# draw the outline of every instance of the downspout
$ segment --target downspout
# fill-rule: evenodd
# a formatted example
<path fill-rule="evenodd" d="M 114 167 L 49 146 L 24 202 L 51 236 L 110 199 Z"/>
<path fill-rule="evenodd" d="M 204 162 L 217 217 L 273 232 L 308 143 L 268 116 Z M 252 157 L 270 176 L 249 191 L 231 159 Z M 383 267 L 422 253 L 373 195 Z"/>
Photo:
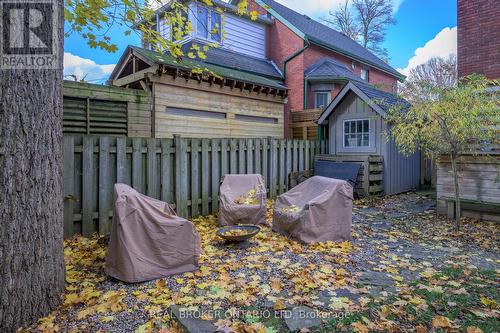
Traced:
<path fill-rule="evenodd" d="M 307 37 L 306 38 L 305 36 L 304 41 L 306 45 L 294 53 L 286 59 L 284 60 L 283 69 L 283 77 L 285 81 L 286 79 L 286 71 L 288 62 L 289 62 L 298 56 L 306 50 L 310 45 L 310 43 Z"/>

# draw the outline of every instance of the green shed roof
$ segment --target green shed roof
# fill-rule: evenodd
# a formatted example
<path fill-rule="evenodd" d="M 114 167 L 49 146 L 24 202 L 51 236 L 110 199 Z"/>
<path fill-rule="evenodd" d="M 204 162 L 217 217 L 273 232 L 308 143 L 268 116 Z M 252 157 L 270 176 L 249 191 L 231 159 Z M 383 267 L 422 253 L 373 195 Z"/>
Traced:
<path fill-rule="evenodd" d="M 269 79 L 265 77 L 237 70 L 193 60 L 189 59 L 185 57 L 179 61 L 169 54 L 165 54 L 138 47 L 131 46 L 132 49 L 146 59 L 154 63 L 170 66 L 181 69 L 190 70 L 197 69 L 201 69 L 206 72 L 213 73 L 221 77 L 228 79 L 232 79 L 249 83 L 285 90 L 288 89 L 280 81 Z"/>

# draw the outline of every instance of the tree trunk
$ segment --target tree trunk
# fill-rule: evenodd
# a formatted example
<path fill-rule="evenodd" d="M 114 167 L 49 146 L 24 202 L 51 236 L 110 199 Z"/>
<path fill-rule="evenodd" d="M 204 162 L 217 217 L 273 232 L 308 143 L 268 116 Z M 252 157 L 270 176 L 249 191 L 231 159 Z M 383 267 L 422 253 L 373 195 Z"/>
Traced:
<path fill-rule="evenodd" d="M 460 202 L 460 197 L 459 186 L 458 175 L 457 156 L 453 153 L 449 156 L 451 157 L 451 161 L 454 181 L 455 201 L 455 227 L 456 231 L 460 230 L 461 211 Z"/>
<path fill-rule="evenodd" d="M 60 304 L 61 294 L 64 287 L 64 273 L 62 206 L 62 54 L 63 1 L 58 0 L 59 14 L 56 27 L 60 32 L 59 37 L 55 42 L 59 45 L 58 60 L 58 69 L 12 70 L 0 69 L 0 328 L 0 332 L 11 332 L 22 326 L 30 325 Z"/>

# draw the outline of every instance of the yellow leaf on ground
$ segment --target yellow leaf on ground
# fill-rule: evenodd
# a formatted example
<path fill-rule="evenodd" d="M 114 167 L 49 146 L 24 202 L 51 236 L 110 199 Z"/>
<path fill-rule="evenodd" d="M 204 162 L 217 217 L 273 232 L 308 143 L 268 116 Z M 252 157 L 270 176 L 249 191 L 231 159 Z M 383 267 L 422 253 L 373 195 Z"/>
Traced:
<path fill-rule="evenodd" d="M 351 325 L 355 330 L 356 332 L 361 333 L 368 333 L 369 331 L 368 327 L 363 324 L 359 322 L 355 322 L 357 323 L 352 323 Z"/>
<path fill-rule="evenodd" d="M 441 316 L 437 315 L 439 316 L 435 316 L 432 322 L 433 327 L 438 328 L 451 328 L 451 322 L 447 317 Z"/>
<path fill-rule="evenodd" d="M 416 326 L 416 333 L 426 333 L 427 331 L 426 327 L 421 324 L 420 324 Z"/>
<path fill-rule="evenodd" d="M 483 333 L 483 331 L 479 328 L 474 326 L 470 326 L 468 327 L 467 328 L 467 333 Z"/>

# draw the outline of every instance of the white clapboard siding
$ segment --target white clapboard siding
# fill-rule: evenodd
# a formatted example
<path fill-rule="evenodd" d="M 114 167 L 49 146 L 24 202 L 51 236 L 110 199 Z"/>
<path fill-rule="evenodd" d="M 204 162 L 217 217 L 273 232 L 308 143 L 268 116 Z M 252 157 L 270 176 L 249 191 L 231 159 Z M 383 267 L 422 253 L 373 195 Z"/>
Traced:
<path fill-rule="evenodd" d="M 235 16 L 236 15 L 226 14 L 224 18 L 224 24 L 225 38 L 223 42 L 223 47 L 236 52 L 259 58 L 266 58 L 266 33 L 265 26 L 256 22 L 253 22 L 247 19 Z"/>

